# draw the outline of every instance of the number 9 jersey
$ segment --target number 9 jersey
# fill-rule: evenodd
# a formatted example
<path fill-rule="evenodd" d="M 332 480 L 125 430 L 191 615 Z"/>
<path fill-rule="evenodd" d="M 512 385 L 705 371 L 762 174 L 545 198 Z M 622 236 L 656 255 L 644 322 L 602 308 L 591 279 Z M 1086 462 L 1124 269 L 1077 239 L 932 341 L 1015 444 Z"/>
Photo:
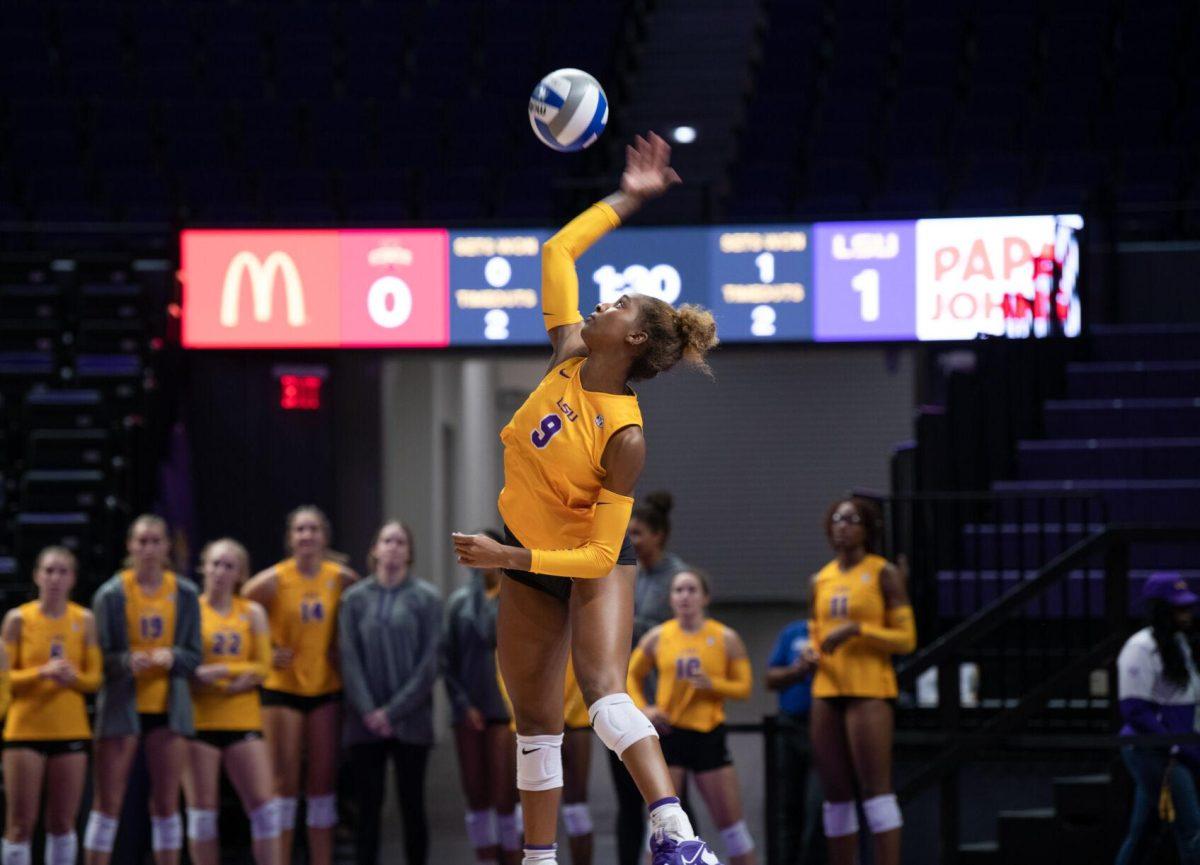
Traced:
<path fill-rule="evenodd" d="M 271 640 L 274 645 L 289 648 L 294 654 L 290 666 L 282 669 L 272 666 L 263 686 L 267 689 L 302 696 L 321 696 L 341 690 L 340 674 L 331 655 L 336 645 L 337 609 L 342 588 L 341 567 L 334 561 L 324 561 L 315 577 L 307 577 L 300 572 L 294 559 L 288 559 L 275 565 L 276 577 L 275 597 L 268 610 Z"/>
<path fill-rule="evenodd" d="M 595 508 L 605 473 L 600 463 L 610 437 L 624 427 L 643 425 L 636 395 L 599 393 L 585 390 L 579 377 L 585 358 L 574 357 L 552 368 L 500 433 L 504 448 L 505 483 L 497 506 L 506 525 L 523 546 L 532 549 L 567 549 L 581 547 L 591 538 Z"/>

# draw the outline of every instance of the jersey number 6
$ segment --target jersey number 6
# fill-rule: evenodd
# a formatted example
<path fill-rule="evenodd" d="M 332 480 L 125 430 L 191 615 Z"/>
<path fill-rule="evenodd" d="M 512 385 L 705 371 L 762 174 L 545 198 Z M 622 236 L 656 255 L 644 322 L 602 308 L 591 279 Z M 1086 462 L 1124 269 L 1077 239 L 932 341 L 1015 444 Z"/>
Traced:
<path fill-rule="evenodd" d="M 538 428 L 531 433 L 531 441 L 539 449 L 546 447 L 555 434 L 556 434 L 562 429 L 563 423 L 560 417 L 555 413 L 551 413 L 544 417 L 541 421 Z"/>

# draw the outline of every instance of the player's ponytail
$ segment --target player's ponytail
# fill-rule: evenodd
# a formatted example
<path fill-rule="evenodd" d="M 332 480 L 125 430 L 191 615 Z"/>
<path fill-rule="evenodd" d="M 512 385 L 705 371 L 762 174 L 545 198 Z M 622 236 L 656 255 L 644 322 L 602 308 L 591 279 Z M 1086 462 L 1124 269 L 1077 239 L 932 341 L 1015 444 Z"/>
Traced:
<path fill-rule="evenodd" d="M 639 295 L 641 319 L 640 324 L 647 336 L 642 352 L 633 362 L 629 374 L 631 380 L 646 380 L 668 370 L 682 361 L 711 376 L 711 370 L 705 361 L 706 353 L 717 345 L 716 324 L 711 312 L 695 305 L 685 304 L 677 310 L 663 300 Z"/>

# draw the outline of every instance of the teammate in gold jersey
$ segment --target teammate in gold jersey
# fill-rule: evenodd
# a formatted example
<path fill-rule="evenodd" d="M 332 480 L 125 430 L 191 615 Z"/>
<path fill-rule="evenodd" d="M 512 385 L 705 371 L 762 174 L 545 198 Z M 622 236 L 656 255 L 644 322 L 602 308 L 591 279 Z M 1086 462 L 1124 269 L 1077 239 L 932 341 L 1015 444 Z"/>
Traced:
<path fill-rule="evenodd" d="M 10 666 L 13 697 L 4 731 L 3 761 L 6 799 L 6 826 L 0 862 L 27 865 L 31 862 L 30 840 L 38 820 L 44 789 L 47 801 L 43 816 L 46 832 L 44 862 L 48 865 L 75 865 L 78 845 L 75 827 L 86 778 L 90 729 L 83 695 L 96 692 L 101 682 L 103 660 L 97 642 L 93 613 L 69 600 L 77 573 L 76 557 L 66 548 L 52 546 L 40 551 L 33 576 L 38 588 L 38 599 L 12 609 L 5 615 L 0 631 Z"/>
<path fill-rule="evenodd" d="M 336 761 L 340 742 L 341 681 L 337 661 L 337 610 L 342 590 L 358 578 L 353 571 L 330 558 L 331 526 L 321 510 L 309 504 L 292 510 L 287 519 L 286 544 L 292 556 L 255 575 L 242 589 L 242 595 L 262 605 L 268 613 L 273 660 L 262 690 L 263 729 L 271 755 L 281 832 L 281 861 L 290 862 L 302 763 L 307 768 L 304 786 L 309 857 L 313 865 L 331 865 L 337 813 L 335 790 Z"/>
<path fill-rule="evenodd" d="M 832 505 L 824 526 L 836 557 L 811 579 L 813 619 L 809 629 L 813 646 L 805 655 L 818 663 L 812 689 L 811 729 L 814 758 L 825 796 L 824 825 L 832 865 L 852 865 L 856 860 L 859 825 L 854 797 L 856 785 L 874 842 L 876 865 L 899 865 L 902 816 L 893 790 L 891 774 L 894 715 L 891 701 L 898 694 L 891 656 L 911 652 L 917 643 L 914 622 L 903 571 L 876 554 L 883 522 L 873 502 L 855 497 Z"/>
<path fill-rule="evenodd" d="M 226 537 L 208 544 L 200 556 L 205 589 L 200 599 L 203 657 L 192 682 L 196 735 L 189 745 L 183 784 L 187 804 L 189 851 L 194 865 L 216 865 L 220 858 L 218 820 L 220 771 L 223 766 L 249 817 L 254 857 L 256 865 L 279 865 L 279 824 L 273 793 L 273 779 L 269 752 L 262 738 L 259 686 L 266 676 L 271 652 L 266 613 L 258 603 L 236 596 L 236 587 L 248 577 L 249 558 L 243 545 Z"/>
<path fill-rule="evenodd" d="M 157 865 L 177 865 L 184 835 L 179 806 L 187 740 L 194 731 L 189 679 L 200 659 L 198 590 L 192 582 L 169 571 L 169 544 L 166 524 L 159 516 L 143 515 L 136 518 L 128 530 L 126 567 L 103 584 L 94 595 L 93 604 L 98 642 L 104 656 L 104 679 L 96 702 L 94 795 L 84 839 L 86 865 L 107 865 L 111 858 L 122 804 L 139 739 L 144 746 L 149 775 L 152 847 Z"/>
<path fill-rule="evenodd" d="M 669 163 L 669 146 L 654 134 L 628 148 L 619 191 L 584 212 L 544 244 L 542 255 L 542 307 L 553 351 L 548 372 L 503 431 L 505 483 L 498 502 L 508 535 L 503 545 L 479 534 L 453 536 L 459 562 L 472 567 L 505 567 L 498 623 L 498 660 L 513 702 L 518 734 L 517 777 L 524 808 L 527 865 L 556 863 L 556 818 L 562 790 L 563 682 L 569 653 L 596 734 L 622 759 L 650 808 L 656 860 L 663 864 L 712 858 L 681 809 L 653 727 L 624 691 L 632 629 L 635 558 L 627 537 L 634 487 L 644 465 L 646 450 L 640 411 L 629 382 L 652 378 L 682 361 L 704 368 L 704 354 L 717 343 L 711 313 L 686 305 L 677 310 L 659 299 L 631 293 L 598 305 L 585 321 L 579 313 L 576 260 L 594 243 L 680 179 Z"/>
<path fill-rule="evenodd" d="M 711 595 L 707 576 L 693 569 L 680 571 L 671 579 L 670 602 L 675 617 L 647 632 L 634 651 L 629 668 L 628 690 L 663 737 L 664 753 L 676 787 L 681 789 L 690 770 L 713 820 L 718 827 L 732 865 L 756 865 L 754 843 L 745 824 L 737 777 L 726 743 L 724 702 L 747 699 L 751 692 L 753 671 L 743 642 L 736 632 L 705 615 Z M 643 696 L 647 676 L 653 669 L 658 674 L 654 705 L 646 705 Z"/>

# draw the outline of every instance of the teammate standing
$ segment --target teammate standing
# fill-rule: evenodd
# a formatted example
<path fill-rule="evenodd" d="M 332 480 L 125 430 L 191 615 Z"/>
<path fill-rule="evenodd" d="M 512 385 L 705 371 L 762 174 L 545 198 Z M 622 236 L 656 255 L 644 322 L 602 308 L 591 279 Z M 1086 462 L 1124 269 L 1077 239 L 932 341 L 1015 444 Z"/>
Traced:
<path fill-rule="evenodd" d="M 218 820 L 220 772 L 223 766 L 249 818 L 256 865 L 279 864 L 279 821 L 273 795 L 273 778 L 269 752 L 262 737 L 259 686 L 269 670 L 271 651 L 266 613 L 259 604 L 236 595 L 237 586 L 249 576 L 249 557 L 243 545 L 227 537 L 208 544 L 200 555 L 205 590 L 200 600 L 203 659 L 194 674 L 193 695 L 196 735 L 188 745 L 188 760 L 183 781 L 188 810 L 189 853 L 195 865 L 216 865 L 220 858 Z"/>
<path fill-rule="evenodd" d="M 332 865 L 333 832 L 338 820 L 335 781 L 340 728 L 341 682 L 336 659 L 337 608 L 343 589 L 357 578 L 357 574 L 328 557 L 332 531 L 326 515 L 315 506 L 307 505 L 294 509 L 287 517 L 286 545 L 293 556 L 255 575 L 242 589 L 242 595 L 260 604 L 267 610 L 272 647 L 272 665 L 262 688 L 263 728 L 271 755 L 281 833 L 281 860 L 287 864 L 291 859 L 302 759 L 307 768 L 304 786 L 309 854 L 312 865 Z"/>
<path fill-rule="evenodd" d="M 107 865 L 111 857 L 124 795 L 140 736 L 143 741 L 149 775 L 152 846 L 157 865 L 177 865 L 183 843 L 183 824 L 178 812 L 187 738 L 194 733 L 190 679 L 201 658 L 200 620 L 197 586 L 167 569 L 169 545 L 165 521 L 155 515 L 141 515 L 131 525 L 127 536 L 128 566 L 104 583 L 95 593 L 93 604 L 98 641 L 104 657 L 104 680 L 97 699 L 93 806 L 84 835 L 86 865 Z"/>
<path fill-rule="evenodd" d="M 76 579 L 76 557 L 64 547 L 51 546 L 40 551 L 35 567 L 34 580 L 38 587 L 38 599 L 9 610 L 0 626 L 0 633 L 11 670 L 12 701 L 5 724 L 3 761 L 6 801 L 6 828 L 0 860 L 7 865 L 29 865 L 31 860 L 30 840 L 38 820 L 43 794 L 46 790 L 44 821 L 46 832 L 44 862 L 48 865 L 75 865 L 78 845 L 75 827 L 86 778 L 90 729 L 83 695 L 95 692 L 101 684 L 103 659 L 97 641 L 93 615 L 89 610 L 68 600 Z"/>
<path fill-rule="evenodd" d="M 677 790 L 683 787 L 688 771 L 693 774 L 696 784 L 720 833 L 733 865 L 755 865 L 754 843 L 744 822 L 737 777 L 726 743 L 724 702 L 745 699 L 751 695 L 752 668 L 744 644 L 736 632 L 705 615 L 711 595 L 707 578 L 697 570 L 684 570 L 672 578 L 670 596 L 675 618 L 652 629 L 642 638 L 631 659 L 627 688 L 663 737 L 663 751 Z M 640 698 L 646 678 L 651 671 L 658 672 L 655 702 L 647 706 Z"/>
<path fill-rule="evenodd" d="M 678 801 L 654 728 L 624 691 L 632 631 L 635 560 L 626 535 L 633 502 L 631 495 L 646 459 L 641 414 L 628 382 L 652 378 L 683 360 L 698 366 L 716 341 L 712 314 L 689 305 L 677 310 L 659 299 L 627 294 L 612 303 L 600 303 L 585 323 L 578 310 L 578 280 L 573 263 L 590 245 L 680 179 L 669 165 L 669 146 L 655 135 L 628 148 L 620 190 L 584 212 L 545 244 L 543 251 L 543 311 L 553 350 L 549 372 L 501 433 L 505 448 L 505 484 L 498 503 L 507 528 L 505 545 L 479 534 L 453 536 L 459 562 L 471 567 L 505 567 L 499 617 L 499 662 L 514 705 L 518 735 L 517 778 L 524 807 L 526 864 L 556 862 L 556 821 L 562 786 L 563 690 L 567 656 L 570 652 L 594 731 L 624 762 L 649 805 L 656 861 L 664 864 L 715 859 L 695 834 Z"/>
<path fill-rule="evenodd" d="M 811 726 L 814 758 L 826 800 L 823 806 L 824 826 L 832 865 L 852 865 L 856 860 L 859 827 L 855 799 L 855 786 L 861 792 L 863 809 L 874 840 L 876 865 L 899 865 L 902 818 L 891 782 L 894 713 L 892 703 L 898 692 L 891 656 L 911 652 L 916 646 L 916 631 L 902 571 L 876 554 L 883 524 L 878 510 L 868 499 L 852 498 L 832 505 L 824 527 L 836 557 L 812 578 L 812 642 L 819 652 L 812 690 Z"/>

